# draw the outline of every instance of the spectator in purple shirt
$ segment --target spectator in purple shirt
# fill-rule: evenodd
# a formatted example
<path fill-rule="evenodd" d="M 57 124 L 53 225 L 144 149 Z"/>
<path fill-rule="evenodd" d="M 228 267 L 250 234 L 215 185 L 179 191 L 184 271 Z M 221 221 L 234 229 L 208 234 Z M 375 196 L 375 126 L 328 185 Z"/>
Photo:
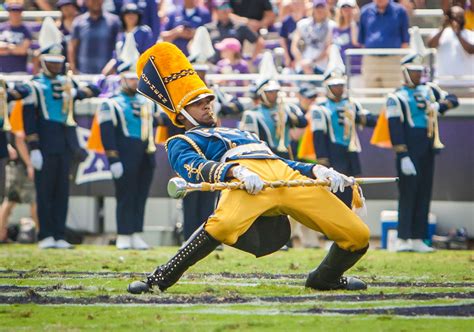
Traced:
<path fill-rule="evenodd" d="M 361 11 L 358 39 L 358 41 L 364 48 L 408 48 L 409 38 L 408 30 L 409 24 L 408 16 L 405 9 L 400 5 L 389 0 L 373 0 L 373 2 L 364 6 Z M 400 61 L 400 56 L 364 56 L 362 62 L 362 74 L 365 87 L 379 87 L 390 88 L 399 86 L 401 78 Z"/>
<path fill-rule="evenodd" d="M 12 1 L 7 1 L 4 6 L 8 12 L 8 21 L 0 24 L 0 72 L 6 73 L 25 72 L 27 71 L 27 56 L 32 37 L 28 28 L 23 24 L 22 17 L 23 5 L 20 3 Z"/>
<path fill-rule="evenodd" d="M 356 19 L 357 11 L 356 0 L 338 0 L 335 19 L 336 25 L 333 30 L 333 43 L 339 47 L 341 53 L 341 57 L 347 66 L 345 51 L 348 49 L 359 48 L 360 46 L 357 40 L 358 34 L 358 27 Z M 350 67 L 351 83 L 354 83 L 354 75 L 358 76 L 361 72 L 361 56 L 350 56 Z"/>
<path fill-rule="evenodd" d="M 218 73 L 225 74 L 244 74 L 249 73 L 249 69 L 248 65 L 246 61 L 242 59 L 241 52 L 242 47 L 240 42 L 235 38 L 224 38 L 220 43 L 215 44 L 215 48 L 219 51 L 222 59 L 217 62 L 217 69 Z M 243 86 L 247 85 L 247 82 L 241 80 L 237 81 L 226 81 L 226 86 Z M 243 94 L 237 94 L 238 98 Z"/>
<path fill-rule="evenodd" d="M 201 7 L 196 5 L 197 0 L 184 0 L 184 5 L 182 8 L 178 8 L 167 18 L 169 19 L 161 35 L 163 40 L 174 43 L 185 55 L 189 54 L 187 47 L 189 42 L 194 36 L 195 30 L 199 27 L 211 22 L 211 16 L 209 12 L 205 7 Z"/>
<path fill-rule="evenodd" d="M 68 59 L 72 70 L 76 73 L 89 73 L 91 74 L 100 73 L 109 60 L 112 58 L 119 31 L 121 26 L 119 18 L 115 15 L 102 11 L 103 0 L 86 0 L 85 3 L 89 11 L 75 18 L 73 24 L 73 28 L 71 40 L 68 46 Z"/>
<path fill-rule="evenodd" d="M 279 34 L 281 38 L 280 39 L 280 46 L 284 49 L 285 53 L 285 66 L 289 67 L 293 67 L 294 63 L 293 64 L 294 57 L 291 51 L 291 43 L 298 21 L 306 16 L 306 2 L 303 0 L 287 0 L 283 2 L 282 6 L 284 6 L 286 10 L 290 14 L 283 18 Z"/>

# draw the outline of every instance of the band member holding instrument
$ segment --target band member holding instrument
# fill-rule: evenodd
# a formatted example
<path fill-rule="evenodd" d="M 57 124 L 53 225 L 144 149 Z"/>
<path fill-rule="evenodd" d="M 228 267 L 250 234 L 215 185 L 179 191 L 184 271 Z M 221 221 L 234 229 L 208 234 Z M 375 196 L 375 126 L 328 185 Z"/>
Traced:
<path fill-rule="evenodd" d="M 322 290 L 336 289 L 351 290 L 361 290 L 366 288 L 366 284 L 357 278 L 343 277 L 344 272 L 354 265 L 368 250 L 369 229 L 358 216 L 329 191 L 321 187 L 269 188 L 262 191 L 265 181 L 305 180 L 309 178 L 328 179 L 333 192 L 354 184 L 354 180 L 324 166 L 283 159 L 271 151 L 267 144 L 258 139 L 255 134 L 236 129 L 217 127 L 211 104 L 216 97 L 199 78 L 184 54 L 172 43 L 158 43 L 142 54 L 137 64 L 137 72 L 139 76 L 138 91 L 160 104 L 173 123 L 185 129 L 185 133 L 171 137 L 166 144 L 169 160 L 172 167 L 183 179 L 192 183 L 242 181 L 246 190 L 223 190 L 215 211 L 202 227 L 198 229 L 168 262 L 160 266 L 144 280 L 130 283 L 128 291 L 132 293 L 148 292 L 155 286 L 163 291 L 175 284 L 188 268 L 211 253 L 221 243 L 232 245 L 254 254 L 258 257 L 279 250 L 289 239 L 289 230 L 279 233 L 282 227 L 288 228 L 288 221 L 271 224 L 272 228 L 261 231 L 268 223 L 259 218 L 274 218 L 280 215 L 290 215 L 307 226 L 324 234 L 334 242 L 328 254 L 319 267 L 311 272 L 306 281 L 306 287 Z"/>
<path fill-rule="evenodd" d="M 432 82 L 422 83 L 421 79 L 424 70 L 423 59 L 426 52 L 418 28 L 414 26 L 411 30 L 412 53 L 403 58 L 401 62 L 404 81 L 403 86 L 387 96 L 385 116 L 388 120 L 388 126 L 391 143 L 396 153 L 396 162 L 398 175 L 400 179 L 399 184 L 398 232 L 397 251 L 433 252 L 433 248 L 426 245 L 423 241 L 428 235 L 428 217 L 431 198 L 434 172 L 434 157 L 444 146 L 440 140 L 438 124 L 438 115 L 458 106 L 457 97 L 444 91 L 438 86 Z"/>
<path fill-rule="evenodd" d="M 345 67 L 340 55 L 340 51 L 336 45 L 330 45 L 330 54 L 328 66 L 324 74 L 324 85 L 326 89 L 326 100 L 317 104 L 312 108 L 310 118 L 313 135 L 313 142 L 316 153 L 317 162 L 329 167 L 333 167 L 337 171 L 351 176 L 355 176 L 361 173 L 361 168 L 359 158 L 361 147 L 357 133 L 358 128 L 376 126 L 376 117 L 366 110 L 362 106 L 357 100 L 348 97 L 346 85 Z M 347 206 L 351 206 L 352 196 L 352 191 L 344 191 L 336 194 Z"/>
<path fill-rule="evenodd" d="M 261 78 L 255 82 L 256 88 L 256 93 L 260 100 L 259 105 L 253 110 L 244 111 L 239 129 L 255 133 L 259 138 L 267 143 L 274 153 L 284 158 L 294 159 L 294 153 L 291 149 L 290 128 L 304 128 L 308 124 L 304 114 L 298 106 L 294 104 L 285 102 L 283 98 L 282 88 L 279 84 L 273 77 L 277 72 L 270 52 L 265 53 L 260 66 L 260 74 Z"/>
<path fill-rule="evenodd" d="M 73 246 L 64 240 L 69 194 L 69 176 L 70 164 L 73 157 L 83 158 L 86 154 L 79 146 L 76 131 L 76 124 L 73 117 L 74 107 L 74 100 L 97 96 L 100 92 L 98 88 L 91 84 L 80 87 L 77 83 L 73 81 L 70 72 L 67 76 L 60 74 L 64 66 L 64 58 L 61 44 L 62 36 L 51 17 L 46 17 L 43 23 L 39 36 L 41 72 L 26 84 L 30 94 L 23 100 L 23 117 L 26 140 L 30 150 L 30 158 L 35 171 L 35 181 L 38 215 L 40 226 L 40 231 L 38 236 L 40 248 L 60 248 L 67 249 Z"/>
<path fill-rule="evenodd" d="M 150 248 L 140 235 L 143 231 L 145 207 L 149 192 L 155 166 L 155 146 L 153 128 L 154 120 L 157 113 L 157 105 L 136 92 L 138 81 L 135 66 L 139 56 L 132 33 L 126 37 L 124 46 L 119 58 L 121 62 L 116 69 L 121 77 L 121 89 L 119 93 L 111 98 L 104 101 L 98 114 L 98 121 L 100 125 L 100 134 L 104 149 L 109 162 L 115 186 L 117 231 L 118 235 L 116 245 L 118 249 L 132 249 L 145 250 Z"/>

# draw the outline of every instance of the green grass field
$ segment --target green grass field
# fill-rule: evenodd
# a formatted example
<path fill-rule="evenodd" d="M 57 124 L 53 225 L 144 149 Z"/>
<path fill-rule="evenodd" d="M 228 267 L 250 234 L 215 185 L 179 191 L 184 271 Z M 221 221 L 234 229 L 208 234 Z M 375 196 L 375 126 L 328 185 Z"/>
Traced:
<path fill-rule="evenodd" d="M 441 251 L 431 254 L 398 254 L 372 250 L 348 274 L 361 277 L 369 283 L 369 290 L 362 292 L 320 292 L 304 288 L 306 273 L 316 266 L 326 253 L 322 250 L 294 249 L 258 259 L 228 247 L 211 255 L 188 271 L 179 283 L 166 292 L 135 296 L 128 294 L 125 289 L 130 281 L 138 279 L 175 253 L 176 248 L 157 248 L 148 252 L 118 251 L 113 247 L 82 246 L 70 251 L 55 250 L 41 251 L 34 246 L 18 245 L 2 245 L 0 249 L 0 331 L 75 331 L 84 330 L 107 331 L 294 331 L 336 330 L 349 331 L 474 331 L 474 253 L 466 251 Z"/>

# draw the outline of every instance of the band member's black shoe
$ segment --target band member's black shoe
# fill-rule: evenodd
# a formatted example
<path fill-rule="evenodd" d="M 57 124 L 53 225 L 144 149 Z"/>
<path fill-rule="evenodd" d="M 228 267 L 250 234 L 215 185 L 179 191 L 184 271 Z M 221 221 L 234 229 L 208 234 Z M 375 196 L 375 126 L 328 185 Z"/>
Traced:
<path fill-rule="evenodd" d="M 181 248 L 176 255 L 167 262 L 167 263 L 156 268 L 154 272 L 147 276 L 147 281 L 136 281 L 131 283 L 128 287 L 128 293 L 137 294 L 148 292 L 156 285 L 162 292 L 177 282 L 185 271 L 191 266 L 211 253 L 221 243 L 214 239 L 202 227 L 197 230 Z"/>
<path fill-rule="evenodd" d="M 358 278 L 352 277 L 343 277 L 343 273 L 349 269 L 366 253 L 368 246 L 360 250 L 353 252 L 341 249 L 334 243 L 331 247 L 329 252 L 319 266 L 308 275 L 305 286 L 311 288 L 319 290 L 336 290 L 340 289 L 345 290 L 363 290 L 367 289 L 367 284 Z"/>

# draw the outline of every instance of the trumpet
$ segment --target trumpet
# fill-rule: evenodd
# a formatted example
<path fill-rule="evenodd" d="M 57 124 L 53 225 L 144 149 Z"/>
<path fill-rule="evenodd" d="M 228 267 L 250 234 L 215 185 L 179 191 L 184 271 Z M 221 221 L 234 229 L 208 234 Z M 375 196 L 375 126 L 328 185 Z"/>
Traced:
<path fill-rule="evenodd" d="M 446 146 L 441 142 L 439 133 L 438 116 L 438 112 L 429 107 L 428 112 L 428 129 L 427 133 L 429 138 L 433 137 L 433 148 L 436 149 L 442 149 Z M 430 96 L 430 104 L 436 101 L 433 93 L 431 93 Z"/>
<path fill-rule="evenodd" d="M 73 83 L 72 79 L 73 75 L 73 71 L 71 69 L 70 70 L 68 65 L 67 64 L 66 81 L 66 82 L 64 86 L 64 90 L 68 96 L 67 100 L 63 100 L 63 113 L 67 113 L 66 124 L 66 125 L 70 127 L 74 127 L 78 125 L 74 119 L 74 100 L 72 95 Z"/>
<path fill-rule="evenodd" d="M 344 112 L 344 117 L 349 121 L 344 121 L 344 136 L 346 139 L 349 135 L 349 130 L 350 132 L 350 140 L 348 148 L 348 151 L 353 152 L 361 152 L 361 148 L 359 140 L 357 136 L 357 132 L 356 131 L 357 129 L 355 119 L 355 112 L 351 111 L 354 109 L 352 104 L 351 103 L 351 108 L 345 107 Z"/>
<path fill-rule="evenodd" d="M 147 142 L 146 152 L 150 154 L 156 152 L 156 146 L 154 142 L 153 133 L 153 116 L 150 107 L 150 103 L 146 102 L 140 107 L 141 128 L 141 137 L 142 141 Z"/>
<path fill-rule="evenodd" d="M 0 116 L 3 117 L 3 123 L 2 130 L 6 132 L 11 130 L 11 125 L 9 119 L 8 109 L 7 94 L 7 85 L 4 79 L 0 77 Z"/>
<path fill-rule="evenodd" d="M 287 148 L 285 143 L 286 133 L 286 114 L 283 103 L 283 99 L 280 95 L 277 101 L 278 105 L 278 115 L 277 132 L 276 132 L 279 139 L 277 150 L 279 152 L 288 152 L 288 148 Z"/>

